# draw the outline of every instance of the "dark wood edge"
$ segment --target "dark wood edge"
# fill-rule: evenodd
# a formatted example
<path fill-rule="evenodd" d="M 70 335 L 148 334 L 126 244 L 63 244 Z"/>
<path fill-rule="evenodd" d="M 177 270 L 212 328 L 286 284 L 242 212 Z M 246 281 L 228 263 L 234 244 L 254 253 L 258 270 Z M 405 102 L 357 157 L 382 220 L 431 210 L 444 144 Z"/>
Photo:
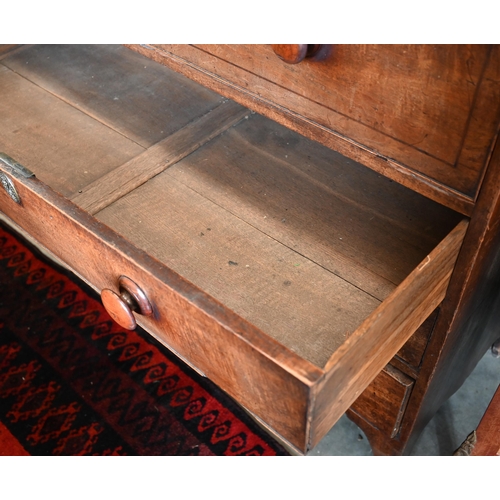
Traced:
<path fill-rule="evenodd" d="M 385 369 L 386 373 L 405 387 L 405 390 L 403 398 L 401 401 L 398 413 L 395 422 L 394 427 L 392 431 L 391 438 L 394 438 L 398 433 L 401 425 L 402 419 L 408 403 L 414 384 L 414 379 L 410 377 L 403 372 L 394 367 L 390 364 L 388 364 Z"/>
<path fill-rule="evenodd" d="M 493 82 L 498 82 L 500 75 L 500 65 L 491 63 L 491 61 L 500 58 L 500 45 L 493 45 L 489 47 L 487 58 L 484 62 L 483 70 L 480 79 L 477 83 L 477 89 L 474 97 L 474 101 L 471 114 L 469 115 L 467 129 L 464 135 L 462 147 L 454 164 L 460 168 L 469 168 L 466 152 L 469 147 L 474 148 L 476 139 L 472 132 L 471 123 L 485 119 L 484 114 L 486 108 L 490 112 L 495 111 L 495 106 L 491 102 L 491 96 L 486 90 L 487 85 L 482 84 L 486 81 Z M 488 133 L 488 137 L 492 137 L 488 149 L 481 158 L 482 165 L 488 165 L 491 160 L 493 149 L 496 143 L 499 132 L 500 122 L 496 123 L 496 131 L 494 119 L 492 122 L 492 126 Z M 476 183 L 472 191 L 476 193 L 473 201 L 476 202 L 480 192 L 480 188 L 483 182 L 487 169 L 483 168 L 481 174 L 477 179 Z M 496 110 L 498 115 L 499 105 L 497 105 Z"/>
<path fill-rule="evenodd" d="M 408 375 L 414 379 L 418 378 L 419 367 L 413 366 L 408 362 L 401 358 L 396 354 L 391 360 L 390 362 L 392 366 L 397 369 Z"/>
<path fill-rule="evenodd" d="M 476 443 L 472 451 L 471 456 L 500 456 L 500 385 L 499 385 L 488 406 L 480 422 L 476 431 Z"/>
<path fill-rule="evenodd" d="M 176 55 L 148 45 L 135 45 L 125 44 L 125 46 L 155 61 L 165 65 L 208 88 L 282 124 L 293 130 L 342 154 L 409 188 L 415 189 L 416 180 L 419 193 L 431 199 L 467 216 L 471 214 L 473 207 L 473 199 L 434 180 L 388 157 L 383 156 L 367 147 L 300 115 L 270 101 L 244 88 L 238 86 Z"/>
<path fill-rule="evenodd" d="M 500 273 L 500 258 L 498 252 L 500 245 L 500 141 L 497 141 L 469 228 L 450 283 L 449 291 L 443 305 L 416 386 L 420 399 L 413 410 L 418 416 L 413 425 L 405 429 L 407 435 L 417 435 L 438 409 L 462 384 L 499 335 L 500 329 L 500 290 L 498 286 L 498 277 Z M 412 436 L 409 445 L 416 438 Z"/>

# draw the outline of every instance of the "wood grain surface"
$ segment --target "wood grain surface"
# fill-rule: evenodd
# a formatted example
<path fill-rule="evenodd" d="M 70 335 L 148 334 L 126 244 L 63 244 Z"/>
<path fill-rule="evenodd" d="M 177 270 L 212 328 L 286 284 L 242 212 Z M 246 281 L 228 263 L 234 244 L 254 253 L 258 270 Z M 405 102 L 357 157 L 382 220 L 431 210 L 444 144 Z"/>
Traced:
<path fill-rule="evenodd" d="M 93 215 L 177 162 L 247 115 L 249 111 L 232 102 L 228 101 L 156 144 L 131 160 L 123 164 L 84 188 L 71 198 L 76 204 Z"/>
<path fill-rule="evenodd" d="M 145 148 L 165 138 L 194 119 L 206 113 L 221 103 L 222 97 L 157 64 L 119 45 L 34 45 L 1 60 L 2 64 L 78 109 Z"/>
<path fill-rule="evenodd" d="M 382 48 L 378 59 L 368 48 L 360 49 L 367 71 L 360 57 L 346 70 L 354 49 L 337 52 L 335 82 L 351 82 L 350 94 L 326 85 L 327 66 L 292 73 L 298 78 L 282 81 L 288 70 L 263 76 L 269 65 L 282 64 L 271 51 L 274 62 L 252 60 L 249 50 L 184 46 L 167 55 L 167 49 L 138 49 L 216 90 L 282 123 L 270 121 L 123 47 L 24 46 L 0 59 L 0 149 L 33 170 L 39 179 L 24 179 L 7 166 L 4 170 L 20 192 L 22 204 L 17 206 L 0 188 L 0 209 L 99 291 L 105 288 L 117 291 L 118 276 L 125 274 L 142 287 L 153 304 L 154 314 L 137 322 L 304 452 L 315 444 L 365 389 L 357 409 L 376 453 L 401 453 L 409 446 L 426 420 L 473 366 L 491 334 L 471 327 L 472 318 L 489 326 L 498 268 L 500 152 L 491 150 L 498 124 L 498 47 L 481 46 L 420 51 L 415 60 L 406 61 L 400 47 Z M 381 68 L 393 70 L 384 76 L 385 89 L 367 78 Z M 461 215 L 431 200 L 473 216 L 468 231 Z M 256 88 L 228 78 L 247 78 L 251 67 Z M 491 162 L 476 205 L 476 193 L 489 157 Z M 430 134 L 419 143 L 413 142 L 426 126 Z M 243 54 L 238 62 L 222 59 L 228 54 Z M 359 82 L 348 76 L 354 67 L 359 69 Z M 450 126 L 449 137 L 440 143 L 438 137 Z M 447 284 L 461 249 L 449 291 Z M 467 52 L 466 66 L 456 54 Z M 308 92 L 321 82 L 314 98 Z M 78 202 L 80 208 L 53 190 Z"/>
<path fill-rule="evenodd" d="M 330 151 L 325 150 L 311 158 L 319 146 L 258 115 L 252 115 L 147 183 L 95 215 L 98 219 L 212 295 L 228 307 L 319 367 L 324 366 L 329 357 L 362 322 L 447 234 L 457 220 L 457 215 L 441 207 L 431 207 L 432 202 L 380 177 L 360 165 L 346 165 Z"/>
<path fill-rule="evenodd" d="M 69 197 L 88 184 L 145 150 L 142 147 L 40 88 L 0 64 L 0 92 L 2 96 L 0 100 L 0 150 L 12 157 L 37 174 L 39 178 L 64 195 Z"/>

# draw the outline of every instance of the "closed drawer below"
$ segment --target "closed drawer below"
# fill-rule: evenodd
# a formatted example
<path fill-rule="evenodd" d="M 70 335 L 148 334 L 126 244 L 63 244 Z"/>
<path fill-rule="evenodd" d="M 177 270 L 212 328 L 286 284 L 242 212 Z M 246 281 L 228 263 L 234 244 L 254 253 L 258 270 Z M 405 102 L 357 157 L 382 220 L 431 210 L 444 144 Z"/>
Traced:
<path fill-rule="evenodd" d="M 415 381 L 389 364 L 383 370 L 364 391 L 351 407 L 350 410 L 358 414 L 388 436 L 394 438 L 397 434 Z"/>

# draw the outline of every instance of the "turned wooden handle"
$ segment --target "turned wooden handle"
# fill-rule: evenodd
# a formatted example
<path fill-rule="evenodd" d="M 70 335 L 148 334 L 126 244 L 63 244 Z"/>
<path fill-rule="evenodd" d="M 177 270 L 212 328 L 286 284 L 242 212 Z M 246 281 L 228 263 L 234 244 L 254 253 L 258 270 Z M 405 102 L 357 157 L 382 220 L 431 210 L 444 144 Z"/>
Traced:
<path fill-rule="evenodd" d="M 134 330 L 137 325 L 133 311 L 139 314 L 147 316 L 152 314 L 152 307 L 147 297 L 139 286 L 134 282 L 125 276 L 121 276 L 118 282 L 120 294 L 108 289 L 103 289 L 101 293 L 101 298 L 103 305 L 108 313 L 116 323 L 128 330 Z"/>
<path fill-rule="evenodd" d="M 283 61 L 289 64 L 296 64 L 302 61 L 306 58 L 316 61 L 318 61 L 326 59 L 330 53 L 330 45 L 320 44 L 272 44 L 271 46 L 275 54 Z"/>

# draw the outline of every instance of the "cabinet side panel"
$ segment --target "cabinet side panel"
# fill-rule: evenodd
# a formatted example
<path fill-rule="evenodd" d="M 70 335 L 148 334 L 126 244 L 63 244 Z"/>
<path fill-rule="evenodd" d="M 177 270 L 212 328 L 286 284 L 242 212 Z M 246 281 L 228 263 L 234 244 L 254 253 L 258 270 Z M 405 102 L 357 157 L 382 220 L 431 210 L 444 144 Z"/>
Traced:
<path fill-rule="evenodd" d="M 451 396 L 462 384 L 494 341 L 500 336 L 500 145 L 497 140 L 496 147 L 460 254 L 450 284 L 449 290 L 422 365 L 422 374 L 416 384 L 414 394 L 416 399 L 411 405 L 414 414 L 404 426 L 402 439 L 409 439 L 409 447 L 443 402 Z"/>
<path fill-rule="evenodd" d="M 374 428 L 363 427 L 370 435 L 370 442 L 376 454 L 405 454 L 410 452 L 420 433 L 442 404 L 457 391 L 495 340 L 500 337 L 500 235 L 500 146 L 497 142 L 480 195 L 450 282 L 435 329 L 425 353 L 420 372 L 410 398 L 397 439 L 389 439 Z M 360 426 L 364 423 L 356 421 Z"/>

